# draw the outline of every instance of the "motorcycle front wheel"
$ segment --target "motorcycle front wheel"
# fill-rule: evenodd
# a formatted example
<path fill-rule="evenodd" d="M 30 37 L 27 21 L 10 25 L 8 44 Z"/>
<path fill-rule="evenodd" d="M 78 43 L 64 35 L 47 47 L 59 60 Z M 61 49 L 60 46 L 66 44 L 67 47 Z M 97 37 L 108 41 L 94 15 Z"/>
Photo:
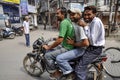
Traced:
<path fill-rule="evenodd" d="M 9 36 L 10 39 L 14 39 L 15 38 L 15 34 L 13 33 L 12 32 Z"/>
<path fill-rule="evenodd" d="M 42 63 L 35 60 L 34 57 L 30 56 L 26 56 L 23 61 L 23 64 L 24 68 L 27 72 L 29 74 L 32 76 L 36 77 L 40 77 L 44 72 L 43 64 Z"/>

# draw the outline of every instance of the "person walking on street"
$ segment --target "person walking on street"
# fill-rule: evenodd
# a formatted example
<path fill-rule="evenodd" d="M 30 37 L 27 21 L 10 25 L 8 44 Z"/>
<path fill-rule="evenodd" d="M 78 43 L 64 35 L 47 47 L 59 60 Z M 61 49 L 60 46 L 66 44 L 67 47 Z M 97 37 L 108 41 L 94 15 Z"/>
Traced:
<path fill-rule="evenodd" d="M 98 57 L 102 52 L 103 47 L 105 44 L 105 33 L 103 24 L 101 20 L 97 17 L 96 16 L 97 10 L 95 6 L 87 6 L 86 8 L 85 6 L 84 13 L 84 18 L 85 22 L 89 23 L 89 24 L 87 28 L 83 25 L 81 25 L 85 27 L 84 28 L 87 33 L 88 34 L 86 34 L 89 40 L 90 44 L 85 51 L 84 55 L 81 57 L 79 62 L 76 66 L 75 71 L 77 76 L 75 80 L 86 80 L 87 72 L 87 68 L 90 63 L 92 63 L 92 61 Z"/>
<path fill-rule="evenodd" d="M 27 48 L 28 47 L 30 47 L 30 36 L 29 31 L 30 33 L 29 28 L 29 17 L 27 16 L 25 16 L 25 19 L 23 23 L 24 31 L 26 43 Z"/>
<path fill-rule="evenodd" d="M 60 54 L 69 50 L 73 49 L 74 47 L 71 45 L 67 43 L 67 37 L 73 38 L 74 36 L 74 28 L 70 19 L 67 19 L 67 9 L 64 7 L 60 7 L 62 8 L 58 8 L 56 14 L 58 21 L 60 21 L 60 29 L 58 38 L 56 40 L 53 44 L 49 45 L 43 45 L 43 46 L 46 50 L 50 50 L 57 47 L 60 47 L 56 49 L 45 54 L 46 61 L 48 62 L 49 66 L 53 72 L 51 73 L 50 78 L 53 78 L 58 75 L 54 74 L 57 72 L 55 68 L 55 65 L 56 57 Z"/>

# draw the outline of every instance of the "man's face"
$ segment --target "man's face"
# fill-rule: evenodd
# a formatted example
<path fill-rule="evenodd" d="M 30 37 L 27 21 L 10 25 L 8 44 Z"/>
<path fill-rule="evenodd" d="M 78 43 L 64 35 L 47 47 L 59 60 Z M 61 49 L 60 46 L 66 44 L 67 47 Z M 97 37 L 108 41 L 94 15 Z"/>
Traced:
<path fill-rule="evenodd" d="M 69 16 L 72 22 L 74 22 L 74 15 L 76 14 L 71 12 L 70 11 Z"/>
<path fill-rule="evenodd" d="M 62 20 L 62 16 L 63 16 L 61 13 L 60 9 L 58 9 L 56 13 L 57 20 L 60 21 Z"/>
<path fill-rule="evenodd" d="M 84 13 L 84 18 L 85 22 L 89 23 L 90 22 L 92 21 L 95 16 L 95 14 L 91 11 L 93 10 L 85 10 Z"/>
<path fill-rule="evenodd" d="M 72 13 L 71 11 L 70 16 L 70 18 L 72 22 L 78 22 L 79 18 L 80 20 L 80 15 L 76 13 Z"/>
<path fill-rule="evenodd" d="M 74 18 L 74 22 L 78 22 L 79 21 L 81 16 L 79 15 L 81 14 L 75 13 Z"/>

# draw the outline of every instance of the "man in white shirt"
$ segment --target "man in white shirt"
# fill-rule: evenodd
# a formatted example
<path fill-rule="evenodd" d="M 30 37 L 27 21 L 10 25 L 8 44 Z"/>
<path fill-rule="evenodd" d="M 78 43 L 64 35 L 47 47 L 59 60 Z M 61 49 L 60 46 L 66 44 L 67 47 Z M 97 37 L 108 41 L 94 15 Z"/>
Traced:
<path fill-rule="evenodd" d="M 24 31 L 26 42 L 26 46 L 29 47 L 30 45 L 30 40 L 29 27 L 29 17 L 27 16 L 25 16 L 25 21 L 23 23 Z"/>
<path fill-rule="evenodd" d="M 103 46 L 105 45 L 105 34 L 104 27 L 102 21 L 98 18 L 96 16 L 97 11 L 95 6 L 87 6 L 86 8 L 85 6 L 84 14 L 84 18 L 85 22 L 89 23 L 89 24 L 86 29 L 84 26 L 84 28 L 86 32 L 87 37 L 88 37 L 90 45 L 86 50 L 84 54 L 80 59 L 79 64 L 76 66 L 75 71 L 77 75 L 76 79 L 74 80 L 86 80 L 87 72 L 87 66 L 102 53 Z"/>

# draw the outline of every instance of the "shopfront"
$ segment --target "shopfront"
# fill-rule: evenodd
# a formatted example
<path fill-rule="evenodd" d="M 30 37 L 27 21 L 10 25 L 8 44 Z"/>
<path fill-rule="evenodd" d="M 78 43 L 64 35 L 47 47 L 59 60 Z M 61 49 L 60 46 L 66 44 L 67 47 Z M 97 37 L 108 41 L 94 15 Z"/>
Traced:
<path fill-rule="evenodd" d="M 1 5 L 3 6 L 3 11 L 5 15 L 9 16 L 10 23 L 20 23 L 20 19 L 19 6 L 14 4 L 15 5 L 9 4 L 11 5 L 5 4 Z"/>

